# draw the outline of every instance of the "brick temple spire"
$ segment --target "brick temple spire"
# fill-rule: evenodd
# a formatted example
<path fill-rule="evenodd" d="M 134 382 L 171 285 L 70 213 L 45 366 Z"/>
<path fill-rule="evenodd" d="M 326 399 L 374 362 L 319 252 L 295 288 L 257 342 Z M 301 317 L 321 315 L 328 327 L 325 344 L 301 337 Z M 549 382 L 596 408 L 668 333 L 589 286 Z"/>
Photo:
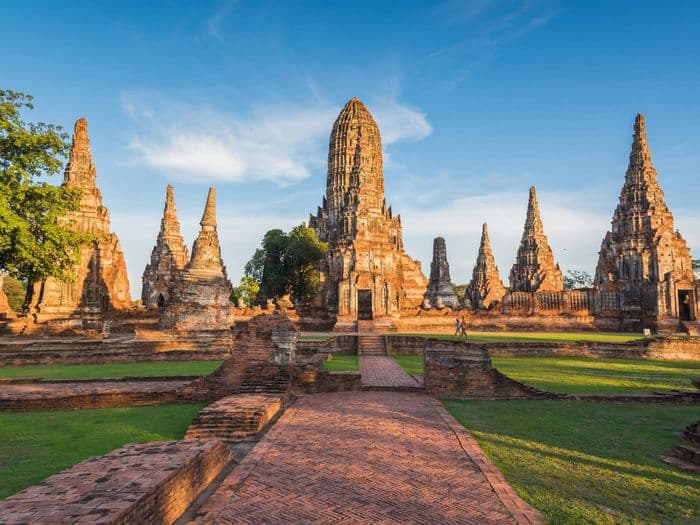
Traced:
<path fill-rule="evenodd" d="M 433 240 L 433 255 L 429 282 L 425 297 L 430 302 L 431 306 L 446 306 L 454 308 L 458 307 L 458 299 L 452 287 L 448 260 L 447 259 L 445 238 L 438 237 Z"/>
<path fill-rule="evenodd" d="M 96 186 L 96 169 L 92 159 L 89 136 L 88 135 L 88 124 L 86 118 L 80 118 L 75 122 L 71 148 L 69 156 L 69 160 L 64 173 L 64 180 L 63 185 L 70 188 L 79 187 L 84 190 L 93 190 Z"/>
<path fill-rule="evenodd" d="M 683 290 L 678 288 L 679 283 L 690 288 L 694 280 L 689 249 L 684 239 L 675 229 L 673 216 L 665 200 L 664 194 L 658 183 L 656 171 L 652 163 L 646 132 L 646 121 L 639 113 L 635 119 L 633 136 L 629 162 L 619 200 L 611 222 L 611 230 L 606 233 L 601 245 L 594 283 L 599 287 L 618 289 L 621 295 L 620 299 L 623 309 L 623 328 L 638 328 L 657 325 L 666 318 L 676 318 L 682 314 L 679 304 L 684 301 L 693 302 L 692 290 L 685 296 Z"/>
<path fill-rule="evenodd" d="M 398 317 L 402 309 L 421 306 L 428 282 L 421 270 L 420 264 L 405 253 L 400 219 L 386 203 L 384 189 L 382 145 L 378 125 L 364 104 L 358 98 L 351 98 L 342 109 L 333 126 L 329 141 L 326 193 L 316 214 L 309 217 L 309 224 L 320 240 L 330 245 L 322 267 L 324 279 L 318 302 L 325 305 L 338 324 L 352 330 L 359 316 L 363 320 Z"/>
<path fill-rule="evenodd" d="M 510 272 L 510 288 L 512 292 L 559 291 L 563 289 L 563 279 L 561 271 L 555 262 L 553 254 L 545 234 L 537 200 L 535 186 L 529 189 L 529 198 L 525 224 L 522 238 L 517 254 L 516 261 Z"/>
<path fill-rule="evenodd" d="M 187 268 L 188 272 L 204 272 L 208 274 L 226 275 L 221 256 L 221 250 L 217 231 L 216 210 L 216 195 L 214 187 L 210 187 L 204 211 L 200 221 L 201 229 L 198 237 L 195 241 L 192 250 L 192 256 Z"/>
<path fill-rule="evenodd" d="M 149 308 L 154 308 L 163 305 L 171 295 L 173 287 L 180 273 L 189 262 L 189 251 L 181 234 L 175 203 L 173 186 L 169 184 L 166 190 L 166 199 L 159 233 L 151 255 L 150 263 L 146 267 L 142 279 L 143 284 L 141 297 L 144 305 Z"/>
<path fill-rule="evenodd" d="M 184 331 L 228 331 L 232 321 L 232 315 L 230 298 L 233 290 L 221 257 L 221 250 L 217 231 L 216 210 L 216 196 L 215 189 L 210 187 L 204 211 L 200 222 L 201 228 L 198 236 L 193 245 L 191 259 L 176 281 L 171 298 L 160 313 L 160 327 Z"/>
<path fill-rule="evenodd" d="M 500 276 L 491 248 L 487 225 L 485 222 L 482 227 L 482 232 L 479 250 L 473 271 L 471 280 L 465 292 L 465 299 L 468 300 L 474 309 L 484 308 L 488 309 L 492 303 L 502 301 L 506 291 Z"/>

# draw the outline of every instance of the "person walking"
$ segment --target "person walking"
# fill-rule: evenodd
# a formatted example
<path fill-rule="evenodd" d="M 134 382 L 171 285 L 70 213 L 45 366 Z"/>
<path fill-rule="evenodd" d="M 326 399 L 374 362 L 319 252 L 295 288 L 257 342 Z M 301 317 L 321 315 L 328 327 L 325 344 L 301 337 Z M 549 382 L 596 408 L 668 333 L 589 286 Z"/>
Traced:
<path fill-rule="evenodd" d="M 461 335 L 463 335 L 466 341 L 467 337 L 467 325 L 465 317 L 463 316 L 460 321 Z"/>
<path fill-rule="evenodd" d="M 462 332 L 462 323 L 460 319 L 458 318 L 456 318 L 455 325 L 455 336 L 459 336 Z"/>

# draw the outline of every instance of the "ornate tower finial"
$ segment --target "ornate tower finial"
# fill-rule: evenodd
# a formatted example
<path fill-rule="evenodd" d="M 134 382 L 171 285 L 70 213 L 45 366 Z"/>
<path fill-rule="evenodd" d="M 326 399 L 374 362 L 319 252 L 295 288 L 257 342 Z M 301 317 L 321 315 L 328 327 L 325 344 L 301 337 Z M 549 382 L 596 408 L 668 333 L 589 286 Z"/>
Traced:
<path fill-rule="evenodd" d="M 64 173 L 64 186 L 73 188 L 78 186 L 84 190 L 93 190 L 96 186 L 96 169 L 92 160 L 88 130 L 88 124 L 86 118 L 82 117 L 75 122 L 71 148 L 69 156 L 69 160 Z"/>
<path fill-rule="evenodd" d="M 211 227 L 216 228 L 217 224 L 216 219 L 216 193 L 214 187 L 210 187 L 209 190 L 204 212 L 201 220 L 200 224 L 203 228 L 207 227 Z"/>

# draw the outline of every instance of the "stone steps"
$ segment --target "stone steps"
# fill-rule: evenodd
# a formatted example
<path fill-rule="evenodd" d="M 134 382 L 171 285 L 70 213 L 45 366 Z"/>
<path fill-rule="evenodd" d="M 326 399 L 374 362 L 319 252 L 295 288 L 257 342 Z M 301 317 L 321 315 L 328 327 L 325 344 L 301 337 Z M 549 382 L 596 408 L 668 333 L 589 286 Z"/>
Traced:
<path fill-rule="evenodd" d="M 696 321 L 681 321 L 681 323 L 688 335 L 695 336 L 700 336 L 700 321 L 694 320 Z"/>
<path fill-rule="evenodd" d="M 359 335 L 358 346 L 359 354 L 365 356 L 386 356 L 387 354 L 384 335 Z"/>
<path fill-rule="evenodd" d="M 661 456 L 660 459 L 666 463 L 680 469 L 687 471 L 700 473 L 700 420 L 688 425 L 681 435 L 683 442 L 673 446 L 669 455 Z"/>

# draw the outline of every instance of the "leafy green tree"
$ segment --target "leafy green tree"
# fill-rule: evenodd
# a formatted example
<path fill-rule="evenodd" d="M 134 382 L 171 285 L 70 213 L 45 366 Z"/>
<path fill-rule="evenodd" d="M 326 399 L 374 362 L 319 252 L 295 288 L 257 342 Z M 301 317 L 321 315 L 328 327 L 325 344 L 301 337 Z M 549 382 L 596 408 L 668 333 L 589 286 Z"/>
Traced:
<path fill-rule="evenodd" d="M 284 254 L 284 264 L 290 285 L 290 289 L 293 299 L 304 303 L 318 293 L 320 286 L 320 273 L 318 269 L 318 264 L 323 258 L 328 248 L 327 244 L 322 242 L 317 238 L 313 229 L 301 224 L 290 231 Z"/>
<path fill-rule="evenodd" d="M 3 290 L 5 293 L 11 309 L 16 312 L 21 312 L 24 303 L 26 292 L 26 283 L 23 282 L 11 276 L 6 276 L 3 281 Z"/>
<path fill-rule="evenodd" d="M 693 259 L 692 262 L 692 267 L 693 271 L 695 274 L 697 279 L 700 279 L 700 259 Z"/>
<path fill-rule="evenodd" d="M 458 303 L 459 308 L 465 308 L 465 295 L 466 289 L 468 285 L 466 284 L 459 284 L 451 283 L 452 288 L 457 297 Z"/>
<path fill-rule="evenodd" d="M 26 281 L 37 281 L 52 276 L 65 280 L 72 279 L 69 270 L 79 256 L 77 249 L 80 243 L 91 239 L 87 236 L 70 231 L 56 220 L 79 206 L 80 192 L 66 189 L 40 180 L 43 177 L 59 174 L 63 167 L 63 159 L 69 151 L 68 135 L 62 132 L 62 127 L 49 124 L 24 122 L 20 114 L 23 110 L 33 110 L 32 97 L 22 93 L 0 89 L 0 269 L 10 275 Z"/>
<path fill-rule="evenodd" d="M 239 286 L 234 288 L 234 292 L 231 300 L 236 304 L 240 298 L 247 306 L 252 306 L 255 302 L 260 289 L 260 285 L 252 276 L 244 275 L 241 279 Z"/>
<path fill-rule="evenodd" d="M 260 290 L 257 296 L 258 302 L 283 296 L 291 293 L 293 299 L 303 302 L 314 296 L 319 291 L 320 281 L 319 264 L 327 250 L 327 245 L 319 241 L 313 230 L 302 224 L 292 229 L 288 234 L 279 229 L 268 230 L 263 239 L 262 247 L 257 250 L 245 267 L 245 274 L 260 284 Z"/>
<path fill-rule="evenodd" d="M 572 270 L 568 270 L 566 275 L 563 278 L 564 289 L 570 290 L 580 288 L 588 288 L 593 286 L 593 278 L 587 271 Z"/>

